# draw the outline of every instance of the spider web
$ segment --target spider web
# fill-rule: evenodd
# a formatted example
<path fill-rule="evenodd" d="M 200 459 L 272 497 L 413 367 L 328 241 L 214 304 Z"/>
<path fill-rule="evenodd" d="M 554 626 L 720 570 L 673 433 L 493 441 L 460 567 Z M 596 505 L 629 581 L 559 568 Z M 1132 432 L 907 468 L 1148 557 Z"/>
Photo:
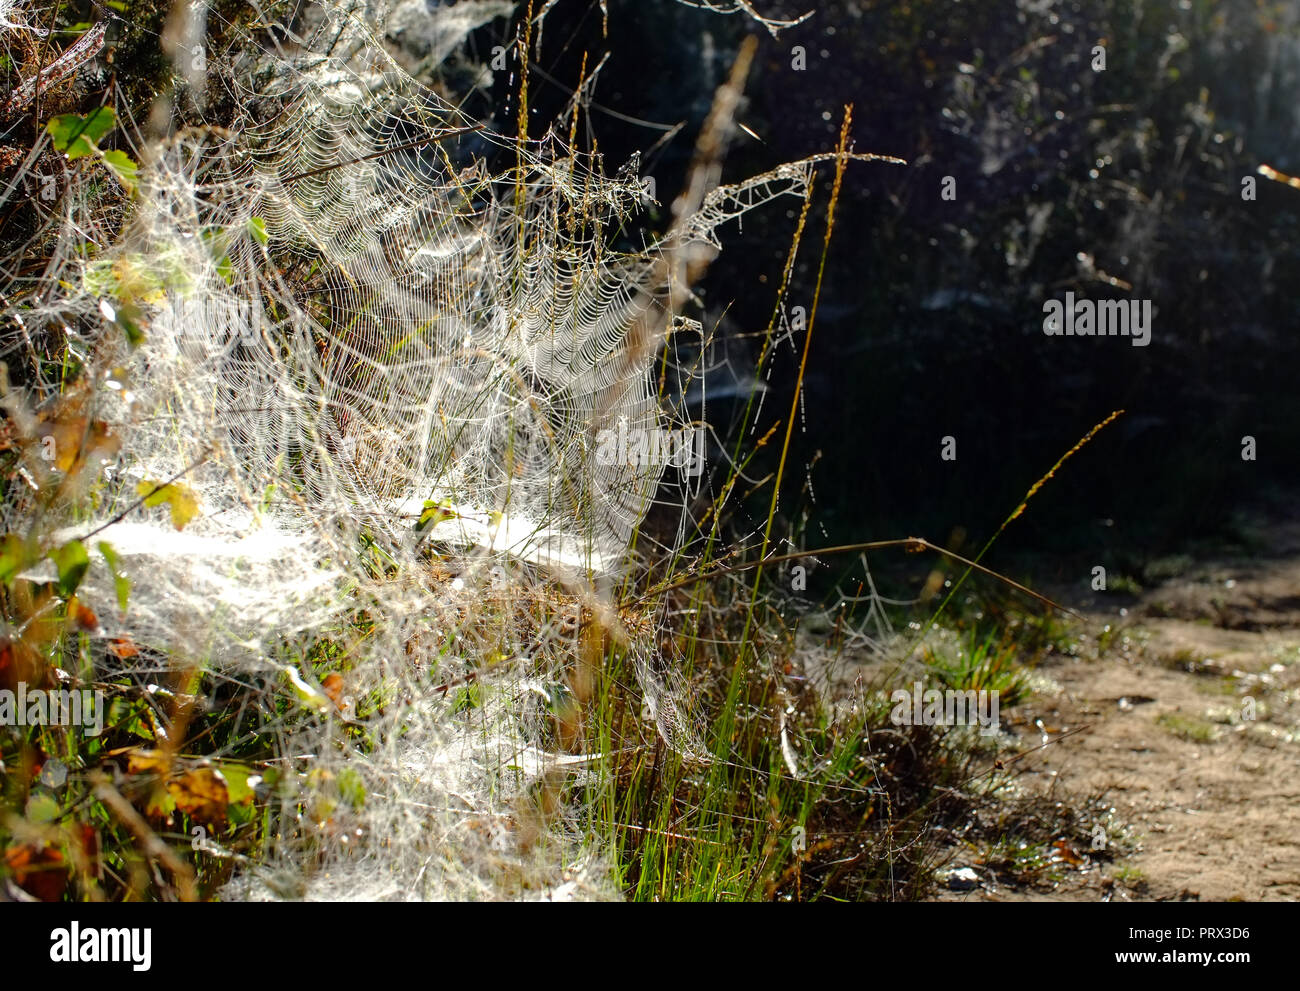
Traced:
<path fill-rule="evenodd" d="M 637 176 L 606 177 L 598 159 L 567 146 L 563 120 L 541 138 L 522 142 L 496 132 L 408 74 L 377 37 L 387 6 L 325 3 L 280 29 L 287 40 L 259 47 L 240 37 L 211 58 L 206 88 L 237 109 L 225 126 L 186 129 L 145 149 L 128 227 L 116 246 L 83 263 L 65 256 L 43 283 L 49 290 L 21 324 L 24 335 L 53 322 L 116 388 L 95 398 L 123 447 L 96 516 L 60 536 L 95 533 L 115 547 L 137 580 L 128 617 L 114 620 L 112 576 L 97 563 L 84 586 L 108 636 L 125 635 L 163 656 L 197 659 L 219 681 L 295 694 L 319 715 L 305 722 L 270 716 L 264 727 L 309 787 L 358 773 L 368 797 L 364 808 L 331 814 L 328 829 L 356 829 L 346 855 L 302 881 L 326 822 L 305 826 L 230 889 L 236 897 L 465 897 L 610 894 L 607 873 L 581 841 L 581 810 L 569 810 L 548 827 L 559 858 L 503 833 L 523 794 L 557 770 L 581 779 L 588 756 L 562 753 L 537 727 L 536 700 L 554 695 L 579 648 L 570 620 L 584 611 L 610 614 L 611 588 L 642 571 L 637 529 L 655 501 L 683 510 L 689 481 L 652 457 L 602 458 L 601 438 L 621 433 L 693 429 L 681 402 L 700 372 L 671 359 L 700 326 L 673 312 L 681 255 L 717 252 L 717 227 L 778 196 L 807 193 L 812 160 L 714 190 L 662 240 L 636 253 L 614 249 L 613 233 L 644 201 Z M 623 631 L 654 728 L 684 754 L 703 750 L 681 679 L 656 650 L 651 632 Z M 345 724 L 360 719 L 355 698 L 336 719 L 303 658 L 324 640 L 347 642 L 355 694 L 407 699 L 366 716 L 372 748 L 362 755 L 346 742 Z M 183 532 L 132 511 L 139 484 L 181 477 L 201 501 L 201 513 Z M 112 667 L 145 683 L 168 665 L 142 659 Z M 476 22 L 456 5 L 441 28 L 463 34 Z M 69 197 L 68 236 L 91 188 Z M 472 714 L 447 688 L 474 684 Z M 128 349 L 122 330 L 139 325 L 144 342 Z M 355 616 L 367 616 L 367 636 L 355 637 Z"/>
<path fill-rule="evenodd" d="M 133 252 L 174 259 L 189 281 L 188 292 L 170 291 L 151 319 L 151 346 L 173 350 L 175 382 L 163 382 L 162 393 L 173 398 L 183 380 L 191 423 L 167 428 L 194 441 L 173 446 L 149 471 L 168 476 L 198 458 L 215 437 L 251 490 L 287 482 L 313 510 L 351 515 L 392 536 L 411 532 L 427 501 L 439 505 L 425 534 L 431 540 L 490 547 L 536 563 L 604 574 L 625 569 L 627 542 L 656 495 L 665 466 L 650 458 L 608 465 L 596 457 L 601 432 L 682 429 L 660 402 L 653 367 L 671 325 L 662 300 L 670 278 L 663 254 L 689 240 L 713 243 L 715 228 L 779 194 L 804 192 L 810 167 L 790 166 L 740 187 L 716 189 L 669 243 L 632 255 L 612 251 L 603 234 L 637 205 L 643 192 L 638 178 L 612 179 L 554 138 L 521 144 L 484 131 L 456 134 L 473 123 L 401 71 L 355 17 L 345 17 L 328 55 L 268 60 L 269 86 L 233 92 L 237 104 L 280 105 L 267 122 L 242 121 L 227 138 L 210 132 L 179 140 L 153 168 Z M 507 149 L 518 162 L 496 175 L 472 147 Z M 691 371 L 678 368 L 672 391 L 687 392 Z M 629 330 L 639 324 L 651 347 L 629 345 Z"/>

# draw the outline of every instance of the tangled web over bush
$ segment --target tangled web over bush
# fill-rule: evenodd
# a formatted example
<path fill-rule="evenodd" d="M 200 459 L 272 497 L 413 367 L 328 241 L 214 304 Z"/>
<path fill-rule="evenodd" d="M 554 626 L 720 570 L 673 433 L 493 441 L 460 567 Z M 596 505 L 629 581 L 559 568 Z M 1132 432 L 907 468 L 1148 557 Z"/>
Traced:
<path fill-rule="evenodd" d="M 604 894 L 609 883 L 572 803 L 534 815 L 542 783 L 580 778 L 592 756 L 556 715 L 573 693 L 575 658 L 591 657 L 593 627 L 632 656 L 650 723 L 671 747 L 699 755 L 703 748 L 671 664 L 658 658 L 653 621 L 621 615 L 612 590 L 641 573 L 647 559 L 633 552 L 639 524 L 656 498 L 680 506 L 683 480 L 664 478 L 663 462 L 602 463 L 602 432 L 689 427 L 662 396 L 686 394 L 692 372 L 670 358 L 699 327 L 678 313 L 689 276 L 718 249 L 715 228 L 775 196 L 806 194 L 813 164 L 795 163 L 745 183 L 684 193 L 668 235 L 638 253 L 614 250 L 610 234 L 645 201 L 636 175 L 606 176 L 598 160 L 571 147 L 578 108 L 536 140 L 500 135 L 409 74 L 377 35 L 392 13 L 385 5 L 324 3 L 262 35 L 227 31 L 228 51 L 206 53 L 207 105 L 233 107 L 222 126 L 189 127 L 142 147 L 121 237 L 102 252 L 78 249 L 78 234 L 116 225 L 96 204 L 106 177 L 86 163 L 72 171 L 57 216 L 60 249 L 13 312 L 5 356 L 27 364 L 30 407 L 58 395 L 66 372 L 28 354 L 57 336 L 84 367 L 90 418 L 107 423 L 119 451 L 57 540 L 93 535 L 116 551 L 116 564 L 95 560 L 81 594 L 100 616 L 103 643 L 128 637 L 138 652 L 101 656 L 99 677 L 154 682 L 164 673 L 202 672 L 210 702 L 252 691 L 248 733 L 276 742 L 259 787 L 280 818 L 268 860 L 237 872 L 229 893 L 242 896 L 429 897 Z M 460 4 L 428 13 L 435 57 L 508 4 Z M 118 570 L 134 580 L 129 609 L 116 607 Z M 11 525 L 33 511 L 36 495 L 10 504 Z"/>

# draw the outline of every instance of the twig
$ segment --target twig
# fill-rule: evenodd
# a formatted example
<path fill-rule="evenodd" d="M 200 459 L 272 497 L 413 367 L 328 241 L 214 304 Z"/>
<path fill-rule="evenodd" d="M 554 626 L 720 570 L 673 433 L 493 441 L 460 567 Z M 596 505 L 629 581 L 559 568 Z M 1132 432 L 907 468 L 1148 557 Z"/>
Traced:
<path fill-rule="evenodd" d="M 172 872 L 179 900 L 189 902 L 199 901 L 192 869 L 178 857 L 171 847 L 161 840 L 136 810 L 111 783 L 103 772 L 97 771 L 92 774 L 93 791 L 96 797 L 107 806 L 138 840 L 146 854 L 156 859 Z"/>
<path fill-rule="evenodd" d="M 74 73 L 83 65 L 91 60 L 103 48 L 107 26 L 107 21 L 101 21 L 88 30 L 57 59 L 48 66 L 43 66 L 32 79 L 26 81 L 14 91 L 4 108 L 6 114 L 19 110 L 34 100 L 34 124 L 39 131 L 40 96 L 43 92 Z M 43 64 L 48 47 L 48 33 L 40 55 Z"/>
<path fill-rule="evenodd" d="M 1093 437 L 1125 412 L 1123 409 L 1112 411 L 1107 417 L 1097 424 L 1069 450 L 1057 460 L 1049 470 L 1033 484 L 1019 504 L 1005 520 L 968 566 L 979 567 L 976 562 L 980 561 L 1009 524 L 1021 515 L 1029 502 L 1035 495 L 1071 457 L 1091 441 Z M 933 614 L 922 636 L 934 625 L 940 615 L 955 595 L 969 574 L 968 570 L 953 586 Z"/>
<path fill-rule="evenodd" d="M 83 543 L 99 533 L 121 521 L 128 515 L 143 504 L 150 498 L 170 485 L 206 461 L 210 454 L 210 450 L 204 453 L 200 458 L 165 481 L 156 485 L 152 490 L 142 495 L 132 504 L 104 523 L 77 539 Z"/>
<path fill-rule="evenodd" d="M 934 551 L 987 575 L 997 579 L 1047 605 L 1080 619 L 1085 619 L 1082 615 L 1029 588 L 955 552 L 934 544 L 921 537 L 904 538 L 840 545 L 767 557 L 762 560 L 727 566 L 650 589 L 641 599 L 660 594 L 727 574 L 743 571 L 786 561 L 839 553 L 856 552 L 894 547 L 905 546 L 914 551 L 927 550 Z"/>

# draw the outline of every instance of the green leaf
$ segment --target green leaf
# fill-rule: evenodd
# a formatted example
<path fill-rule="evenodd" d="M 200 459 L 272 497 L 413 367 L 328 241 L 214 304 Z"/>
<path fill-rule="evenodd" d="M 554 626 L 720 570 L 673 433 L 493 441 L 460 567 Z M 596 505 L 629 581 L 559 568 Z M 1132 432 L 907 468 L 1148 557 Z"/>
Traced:
<path fill-rule="evenodd" d="M 176 800 L 169 790 L 160 782 L 154 789 L 147 800 L 145 810 L 148 815 L 160 818 L 165 818 L 172 815 L 176 810 Z"/>
<path fill-rule="evenodd" d="M 248 222 L 248 229 L 251 236 L 260 244 L 264 246 L 268 244 L 269 239 L 264 218 L 255 215 Z"/>
<path fill-rule="evenodd" d="M 426 500 L 423 505 L 423 510 L 414 528 L 419 532 L 448 520 L 459 518 L 457 513 L 453 511 L 451 501 L 445 499 L 440 501 Z"/>
<path fill-rule="evenodd" d="M 40 792 L 35 792 L 30 796 L 25 811 L 25 816 L 31 823 L 38 824 L 51 823 L 57 820 L 59 813 L 59 802 L 51 795 Z"/>
<path fill-rule="evenodd" d="M 89 557 L 83 544 L 79 541 L 74 540 L 51 552 L 48 556 L 55 564 L 59 573 L 58 586 L 60 595 L 66 598 L 73 596 L 81 582 L 89 565 Z"/>
<path fill-rule="evenodd" d="M 356 809 L 363 807 L 366 795 L 364 784 L 360 774 L 353 768 L 345 767 L 338 772 L 337 783 L 340 798 Z"/>
<path fill-rule="evenodd" d="M 144 333 L 136 322 L 119 311 L 118 318 L 115 322 L 123 331 L 127 339 L 129 345 L 134 348 L 139 346 L 144 341 Z"/>
<path fill-rule="evenodd" d="M 228 801 L 230 805 L 247 803 L 251 803 L 254 797 L 254 792 L 252 787 L 248 785 L 248 780 L 252 773 L 250 769 L 242 765 L 222 762 L 217 765 L 227 785 Z"/>
<path fill-rule="evenodd" d="M 459 689 L 453 699 L 451 707 L 451 711 L 456 714 L 463 713 L 482 706 L 483 702 L 481 691 L 477 685 L 468 685 Z"/>
<path fill-rule="evenodd" d="M 102 153 L 102 159 L 128 192 L 134 192 L 138 171 L 138 165 L 124 152 L 120 150 L 113 150 Z"/>
<path fill-rule="evenodd" d="M 130 703 L 120 698 L 113 700 L 110 706 L 107 721 L 107 725 L 118 730 L 129 732 L 143 740 L 153 742 L 157 735 L 144 717 L 147 707 L 145 703 Z"/>
<path fill-rule="evenodd" d="M 97 151 L 97 142 L 115 126 L 115 111 L 110 107 L 100 107 L 85 116 L 74 114 L 59 115 L 51 119 L 46 127 L 56 149 L 65 153 L 71 161 Z"/>
<path fill-rule="evenodd" d="M 120 565 L 120 557 L 112 546 L 106 542 L 97 543 L 97 549 L 103 557 L 114 577 L 114 585 L 118 604 L 121 611 L 126 613 L 131 585 L 130 579 L 122 573 Z"/>
<path fill-rule="evenodd" d="M 216 227 L 204 229 L 200 235 L 216 267 L 217 272 L 228 285 L 233 285 L 234 269 L 228 253 L 229 247 L 229 232 L 223 228 Z"/>
<path fill-rule="evenodd" d="M 304 679 L 297 669 L 292 666 L 286 666 L 285 671 L 294 692 L 300 702 L 323 713 L 329 710 L 332 703 L 324 692 Z"/>
<path fill-rule="evenodd" d="M 291 783 L 279 768 L 269 767 L 262 772 L 263 783 L 270 793 L 278 795 L 288 795 L 290 790 L 287 786 Z"/>
<path fill-rule="evenodd" d="M 39 556 L 28 541 L 16 534 L 8 533 L 0 541 L 0 582 L 7 586 L 11 584 L 14 578 L 34 562 Z"/>

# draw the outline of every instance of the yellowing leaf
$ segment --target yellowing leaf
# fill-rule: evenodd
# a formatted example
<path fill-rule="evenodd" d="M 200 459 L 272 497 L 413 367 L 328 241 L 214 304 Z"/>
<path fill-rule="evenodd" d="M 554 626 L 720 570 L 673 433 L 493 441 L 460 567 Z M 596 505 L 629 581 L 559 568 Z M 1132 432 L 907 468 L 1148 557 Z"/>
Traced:
<path fill-rule="evenodd" d="M 220 771 L 213 767 L 198 767 L 186 771 L 168 782 L 167 787 L 175 803 L 175 808 L 197 821 L 212 824 L 221 824 L 226 821 L 229 802 L 229 791 L 226 780 Z"/>
<path fill-rule="evenodd" d="M 40 552 L 32 541 L 11 532 L 0 539 L 0 582 L 7 585 L 23 570 L 40 558 Z"/>
<path fill-rule="evenodd" d="M 94 612 L 74 595 L 68 600 L 67 607 L 68 619 L 80 629 L 89 631 L 98 628 L 98 620 Z"/>
<path fill-rule="evenodd" d="M 251 804 L 255 796 L 253 788 L 249 783 L 249 779 L 252 775 L 252 771 L 244 766 L 232 763 L 220 763 L 218 767 L 227 787 L 229 804 Z"/>
<path fill-rule="evenodd" d="M 141 774 L 145 773 L 158 774 L 166 774 L 170 768 L 170 760 L 166 753 L 160 750 L 142 749 L 133 749 L 128 755 L 128 771 L 132 774 Z"/>
<path fill-rule="evenodd" d="M 460 518 L 458 514 L 453 510 L 450 501 L 445 499 L 439 501 L 425 500 L 422 512 L 416 524 L 415 529 L 420 532 L 432 526 L 436 526 L 448 520 Z"/>
<path fill-rule="evenodd" d="M 148 816 L 155 819 L 165 819 L 171 816 L 176 807 L 175 799 L 167 788 L 159 783 L 151 792 L 146 802 L 145 811 Z"/>
<path fill-rule="evenodd" d="M 164 504 L 170 505 L 172 521 L 177 530 L 181 530 L 199 514 L 199 497 L 185 484 L 177 481 L 166 484 L 147 479 L 137 484 L 137 494 L 145 497 L 144 505 L 151 508 Z"/>
<path fill-rule="evenodd" d="M 151 267 L 149 262 L 141 256 L 127 254 L 112 262 L 111 273 L 117 299 L 124 304 L 136 303 L 153 304 L 162 303 L 166 298 L 162 276 Z"/>
<path fill-rule="evenodd" d="M 330 705 L 330 698 L 324 692 L 304 679 L 297 669 L 291 666 L 286 666 L 284 670 L 297 697 L 304 704 L 322 712 L 327 711 Z"/>

